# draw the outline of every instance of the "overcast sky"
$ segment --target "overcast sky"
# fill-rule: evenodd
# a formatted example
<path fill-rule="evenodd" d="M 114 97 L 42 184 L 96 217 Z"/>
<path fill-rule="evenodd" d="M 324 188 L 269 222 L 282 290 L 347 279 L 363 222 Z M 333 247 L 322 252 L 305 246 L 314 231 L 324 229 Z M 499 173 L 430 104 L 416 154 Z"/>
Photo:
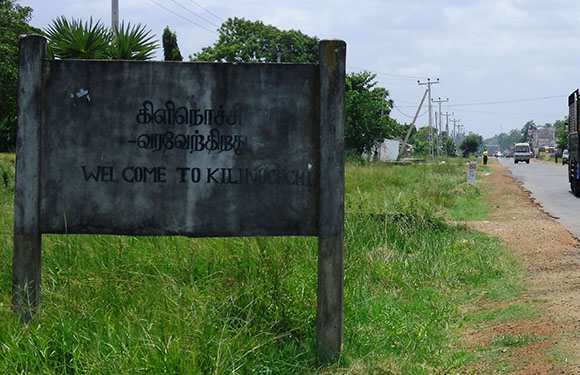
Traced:
<path fill-rule="evenodd" d="M 185 58 L 205 46 L 213 45 L 218 36 L 216 31 L 221 23 L 229 17 L 242 17 L 252 21 L 259 20 L 284 30 L 297 29 L 310 36 L 344 39 L 347 44 L 347 72 L 366 70 L 377 73 L 378 86 L 388 89 L 396 107 L 390 114 L 400 122 L 410 123 L 426 87 L 417 85 L 417 80 L 440 80 L 432 89 L 433 100 L 450 98 L 448 103 L 442 103 L 442 112 L 454 113 L 448 117 L 458 119 L 466 130 L 488 137 L 514 129 L 520 129 L 530 119 L 540 126 L 564 118 L 567 114 L 567 95 L 580 86 L 580 2 L 572 0 L 537 1 L 533 0 L 387 0 L 383 1 L 307 0 L 119 0 L 120 19 L 133 24 L 140 23 L 147 26 L 160 39 L 165 26 L 176 32 L 180 49 Z M 111 21 L 111 0 L 20 0 L 19 4 L 34 8 L 32 25 L 44 29 L 58 16 L 100 19 L 108 26 Z M 427 110 L 423 109 L 417 123 L 420 127 L 428 124 Z M 162 49 L 156 54 L 162 59 Z"/>

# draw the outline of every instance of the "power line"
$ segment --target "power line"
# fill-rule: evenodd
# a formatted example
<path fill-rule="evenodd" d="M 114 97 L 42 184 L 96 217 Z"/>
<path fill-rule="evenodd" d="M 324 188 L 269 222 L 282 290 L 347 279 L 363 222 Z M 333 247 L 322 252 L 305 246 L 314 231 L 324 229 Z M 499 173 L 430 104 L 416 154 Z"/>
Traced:
<path fill-rule="evenodd" d="M 401 99 L 397 99 L 398 102 L 401 102 L 411 104 L 412 104 L 414 108 L 415 107 L 419 104 L 418 103 L 411 101 L 409 101 Z"/>
<path fill-rule="evenodd" d="M 368 71 L 368 72 L 377 74 L 382 75 L 390 76 L 408 79 L 414 79 L 412 80 L 421 79 L 426 79 L 426 77 L 414 76 L 409 75 L 405 75 L 390 73 L 376 71 L 365 69 L 351 65 L 349 65 L 349 67 L 355 70 L 364 71 Z"/>
<path fill-rule="evenodd" d="M 569 95 L 555 95 L 557 96 L 552 96 L 532 98 L 512 100 L 497 101 L 483 102 L 465 103 L 459 104 L 448 104 L 447 107 L 469 106 L 486 105 L 501 104 L 512 103 L 523 102 L 536 101 L 552 99 L 557 98 L 567 97 Z M 412 107 L 416 107 L 416 103 L 415 105 L 401 106 L 401 108 Z M 400 102 L 404 102 L 414 104 L 414 102 L 398 100 Z M 502 113 L 500 112 L 481 112 L 484 113 Z M 468 110 L 463 109 L 464 112 Z"/>
<path fill-rule="evenodd" d="M 501 101 L 485 102 L 467 103 L 457 104 L 447 105 L 451 107 L 465 106 L 486 105 L 510 103 L 524 102 L 544 100 L 550 99 L 557 98 L 567 97 L 569 95 L 558 95 L 554 96 L 550 96 L 524 99 L 510 100 Z"/>
<path fill-rule="evenodd" d="M 454 111 L 461 112 L 475 113 L 488 114 L 496 114 L 501 115 L 520 116 L 525 115 L 544 116 L 550 116 L 555 117 L 563 115 L 561 114 L 551 114 L 535 112 L 516 112 L 494 111 L 472 110 L 471 110 L 460 108 L 458 109 L 454 109 Z"/>
<path fill-rule="evenodd" d="M 219 28 L 219 26 L 194 12 L 176 1 L 177 0 L 170 0 L 180 7 L 184 9 L 190 13 L 203 20 L 211 25 L 217 27 L 215 28 Z"/>
<path fill-rule="evenodd" d="M 407 114 L 400 110 L 400 108 L 393 103 L 393 107 L 400 113 L 405 116 L 411 118 L 413 118 L 413 116 Z M 427 113 L 425 110 L 423 113 L 418 116 L 418 117 L 422 117 L 426 115 Z"/>
<path fill-rule="evenodd" d="M 172 22 L 183 22 L 183 20 L 171 13 L 167 13 L 166 16 L 172 20 Z M 145 4 L 152 9 L 154 9 L 157 13 L 158 11 L 158 7 L 155 6 L 155 4 L 147 2 L 143 3 Z"/>
<path fill-rule="evenodd" d="M 190 0 L 191 2 L 203 10 L 211 15 L 217 19 L 222 22 L 225 22 L 225 20 L 224 20 L 210 11 L 205 8 L 193 0 Z"/>
<path fill-rule="evenodd" d="M 406 102 L 411 104 L 407 105 L 403 105 L 399 106 L 401 108 L 416 108 L 418 105 L 418 103 L 413 103 L 409 101 Z M 402 102 L 402 100 L 396 100 L 398 102 Z M 396 99 L 392 99 L 394 100 Z"/>
<path fill-rule="evenodd" d="M 217 32 L 207 28 L 188 18 L 187 18 L 160 4 L 154 0 L 148 0 L 151 2 L 162 8 L 167 11 L 185 20 L 186 21 L 207 31 L 214 34 L 218 34 Z"/>

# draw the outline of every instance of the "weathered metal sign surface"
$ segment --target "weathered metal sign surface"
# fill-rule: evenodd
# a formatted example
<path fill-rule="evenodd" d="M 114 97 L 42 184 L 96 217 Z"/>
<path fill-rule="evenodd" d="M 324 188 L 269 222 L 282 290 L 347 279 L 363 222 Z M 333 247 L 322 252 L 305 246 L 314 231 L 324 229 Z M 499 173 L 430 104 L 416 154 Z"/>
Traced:
<path fill-rule="evenodd" d="M 267 64 L 211 64 L 111 61 L 46 60 L 44 64 L 41 138 L 40 231 L 46 233 L 97 233 L 151 235 L 179 234 L 193 236 L 316 235 L 318 215 L 319 131 L 319 90 L 317 65 Z"/>

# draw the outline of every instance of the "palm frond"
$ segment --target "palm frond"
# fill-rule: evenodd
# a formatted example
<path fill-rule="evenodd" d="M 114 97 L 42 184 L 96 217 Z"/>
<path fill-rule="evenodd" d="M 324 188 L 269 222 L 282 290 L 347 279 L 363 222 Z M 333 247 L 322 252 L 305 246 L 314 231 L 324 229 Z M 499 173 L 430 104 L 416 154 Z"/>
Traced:
<path fill-rule="evenodd" d="M 158 43 L 154 38 L 150 30 L 148 32 L 144 27 L 139 24 L 132 26 L 128 22 L 126 26 L 123 22 L 118 30 L 117 36 L 113 38 L 108 52 L 109 58 L 113 59 L 132 60 L 147 60 L 153 58 L 155 49 L 159 47 Z"/>
<path fill-rule="evenodd" d="M 69 21 L 63 15 L 52 22 L 54 23 L 45 30 L 48 38 L 48 42 L 49 56 L 65 59 L 103 59 L 107 58 L 106 52 L 111 39 L 110 33 L 100 20 L 94 23 L 91 17 L 89 22 L 84 23 L 80 20 L 73 19 Z"/>

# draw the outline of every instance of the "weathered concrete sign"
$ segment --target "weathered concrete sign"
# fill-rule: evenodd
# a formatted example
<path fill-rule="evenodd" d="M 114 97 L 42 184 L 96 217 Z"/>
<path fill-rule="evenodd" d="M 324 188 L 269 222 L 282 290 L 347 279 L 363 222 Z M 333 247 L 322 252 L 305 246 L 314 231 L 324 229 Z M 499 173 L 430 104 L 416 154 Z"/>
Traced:
<path fill-rule="evenodd" d="M 38 305 L 40 296 L 40 245 L 42 233 L 92 233 L 134 235 L 238 236 L 275 235 L 319 235 L 319 258 L 318 333 L 320 352 L 336 356 L 342 343 L 342 273 L 344 197 L 344 153 L 343 148 L 345 45 L 343 41 L 321 41 L 319 64 L 236 64 L 61 60 L 45 60 L 45 41 L 40 35 L 21 38 L 18 142 L 15 204 L 14 305 L 29 315 Z"/>
<path fill-rule="evenodd" d="M 317 235 L 317 190 L 320 166 L 319 155 L 318 67 L 311 65 L 245 64 L 203 64 L 115 61 L 47 60 L 45 64 L 44 106 L 41 133 L 41 167 L 40 230 L 45 233 L 107 233 L 141 235 L 237 236 L 258 235 Z"/>

